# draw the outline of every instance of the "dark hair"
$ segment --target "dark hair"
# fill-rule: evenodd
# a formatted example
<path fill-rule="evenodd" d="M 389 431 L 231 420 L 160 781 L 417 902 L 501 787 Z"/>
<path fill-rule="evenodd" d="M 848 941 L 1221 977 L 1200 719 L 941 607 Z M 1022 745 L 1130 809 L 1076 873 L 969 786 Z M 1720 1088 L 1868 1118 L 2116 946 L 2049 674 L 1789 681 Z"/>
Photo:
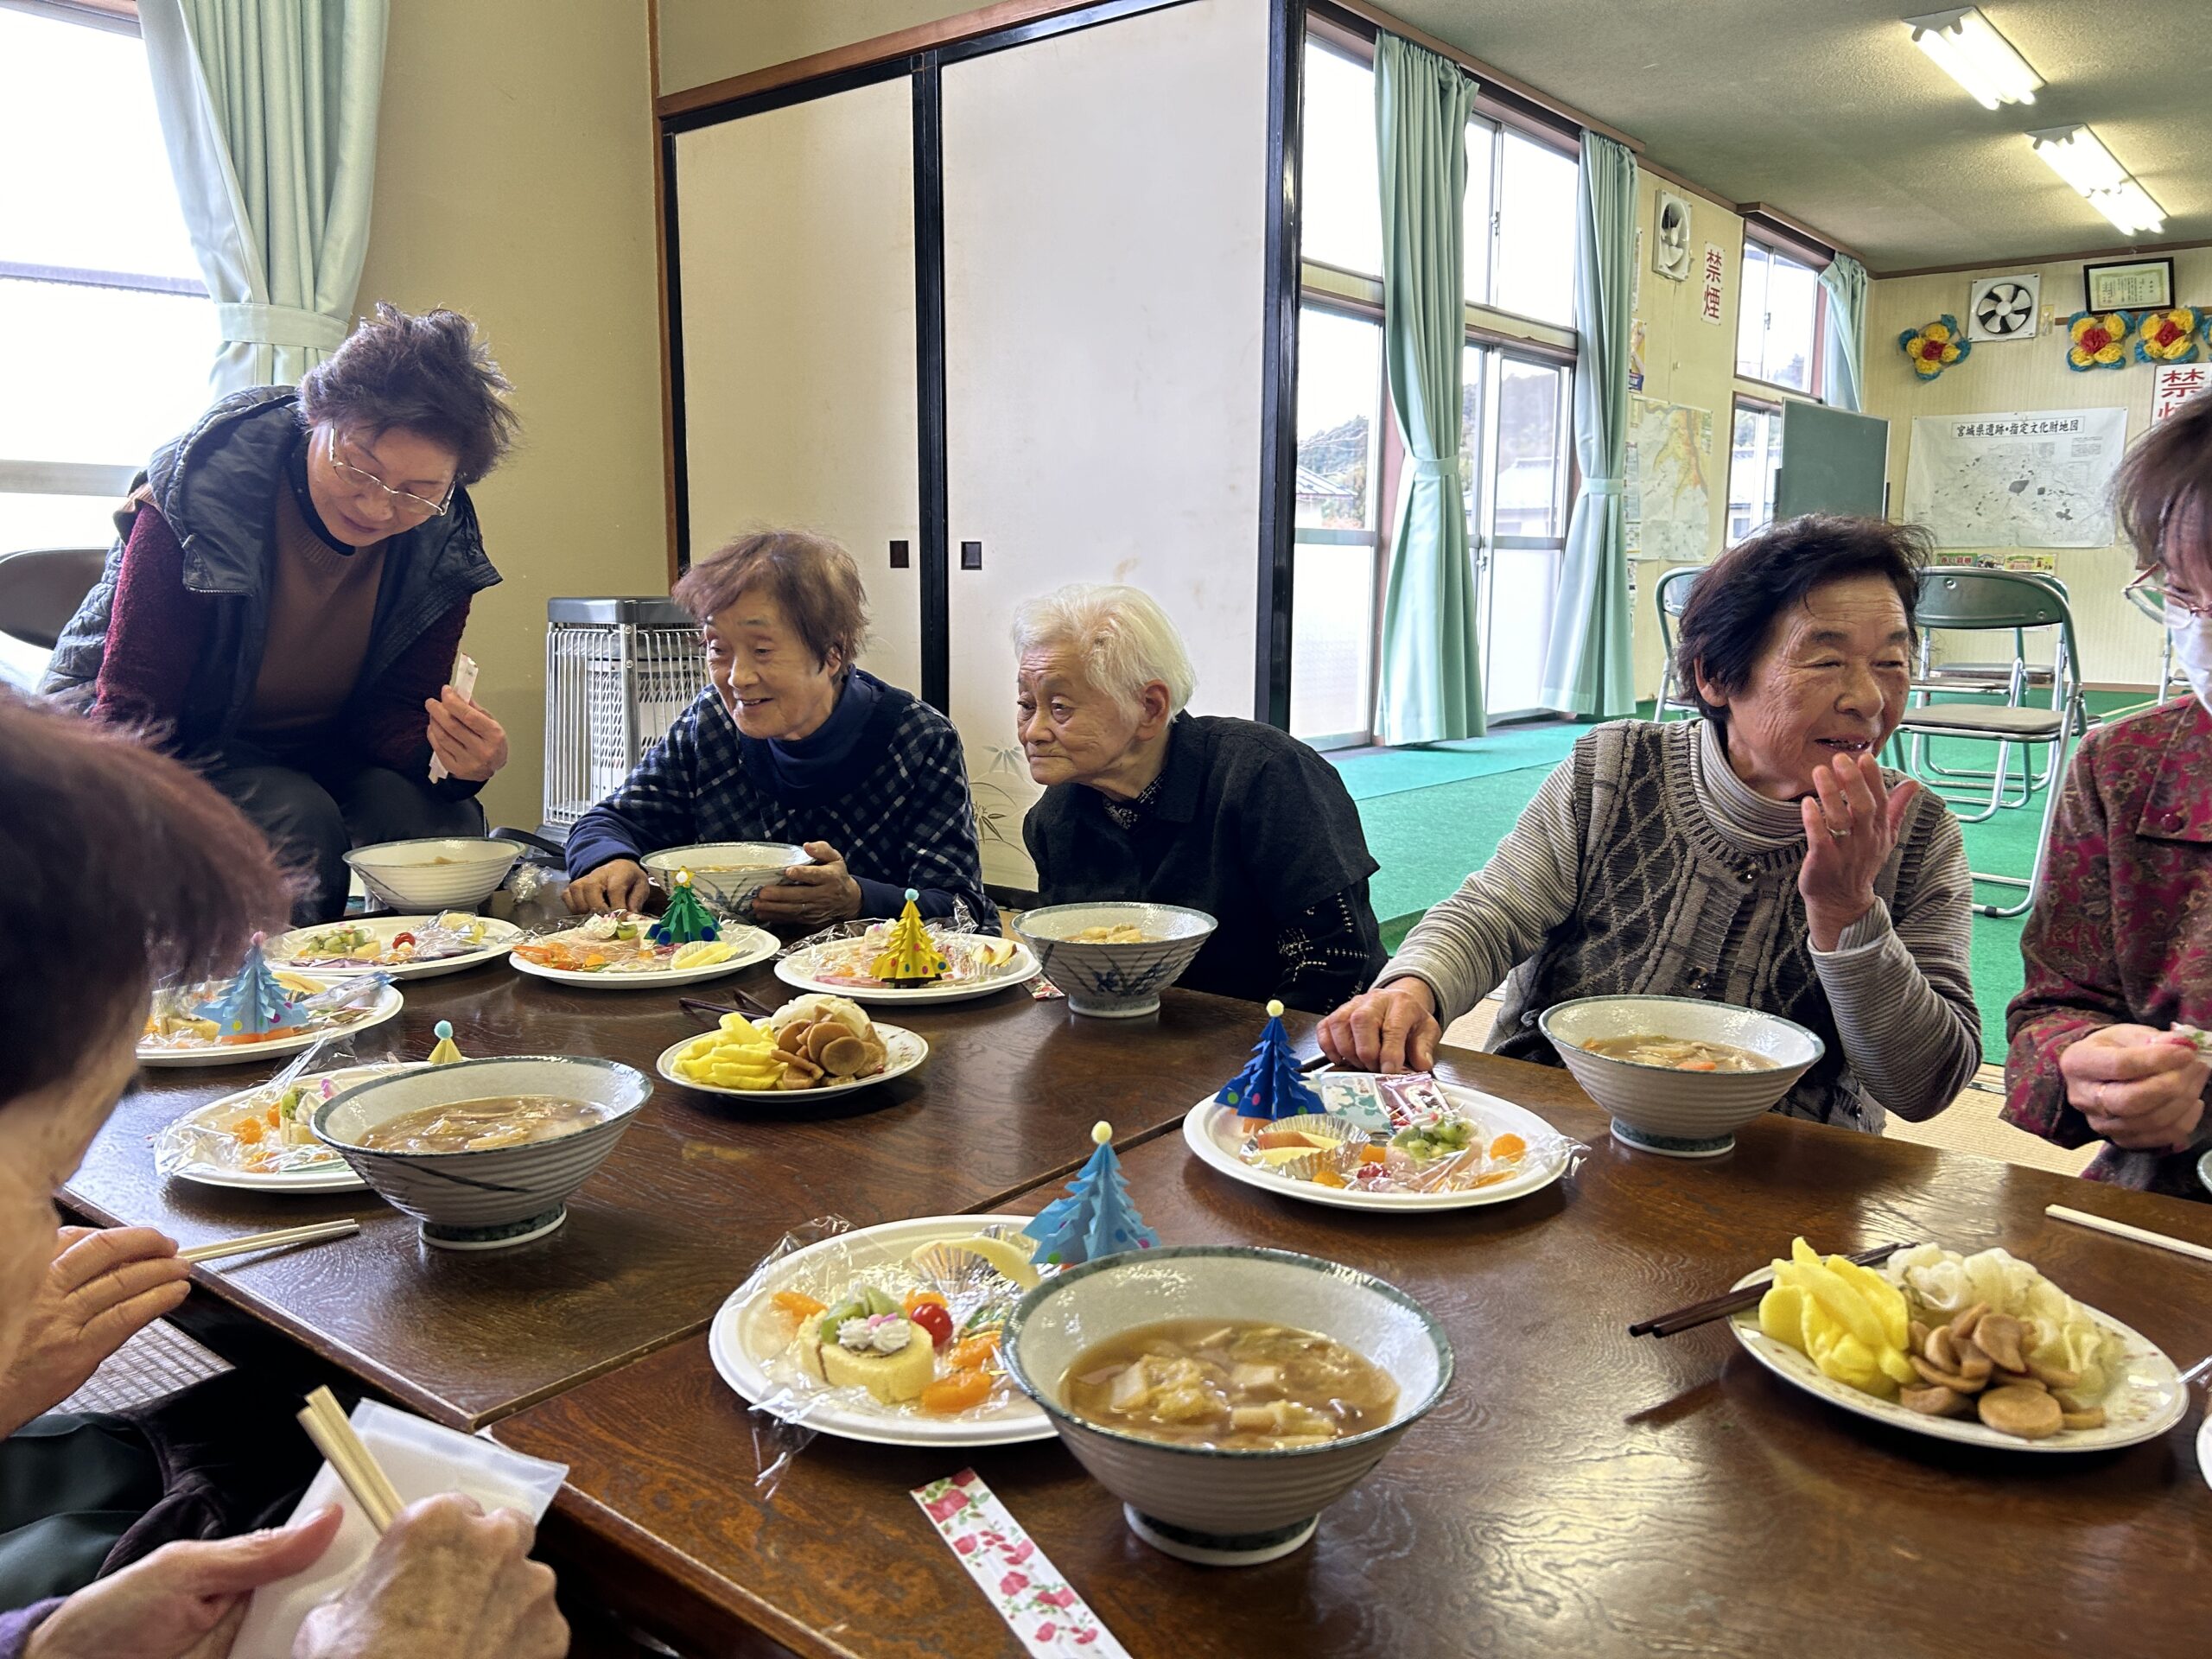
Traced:
<path fill-rule="evenodd" d="M 365 433 L 372 441 L 393 429 L 404 429 L 454 454 L 458 484 L 470 486 L 488 474 L 513 445 L 519 424 L 505 397 L 513 390 L 464 315 L 441 308 L 413 316 L 380 301 L 330 355 L 308 371 L 301 383 L 301 410 L 310 426 L 327 423 L 346 433 Z"/>
<path fill-rule="evenodd" d="M 686 571 L 672 588 L 672 597 L 703 625 L 747 590 L 759 587 L 774 596 L 818 663 L 826 663 L 834 648 L 842 667 L 851 665 L 865 639 L 867 625 L 866 593 L 855 562 L 841 545 L 827 537 L 799 530 L 777 529 L 741 535 Z"/>
<path fill-rule="evenodd" d="M 2166 537 L 2177 513 L 2212 509 L 2212 397 L 2199 396 L 2184 404 L 2171 416 L 2153 427 L 2126 452 L 2116 480 L 2116 499 L 2122 530 L 2135 548 L 2139 569 L 2164 564 Z"/>
<path fill-rule="evenodd" d="M 235 807 L 188 767 L 143 746 L 133 734 L 0 690 L 0 867 L 9 872 L 16 959 L 0 982 L 0 1106 L 56 1083 L 84 1062 L 87 1050 L 143 1020 L 150 988 L 172 976 L 207 977 L 234 970 L 255 927 L 283 926 L 289 887 L 264 836 Z"/>
<path fill-rule="evenodd" d="M 1921 573 L 1929 563 L 1933 540 L 1924 529 L 1872 518 L 1812 514 L 1770 524 L 1728 550 L 1697 576 L 1678 625 L 1676 672 L 1686 693 L 1707 718 L 1725 725 L 1725 710 L 1707 702 L 1700 687 L 1701 679 L 1733 696 L 1748 689 L 1757 659 L 1766 646 L 1776 620 L 1801 604 L 1816 588 L 1864 575 L 1885 578 L 1896 588 L 1916 644 L 1916 606 Z"/>

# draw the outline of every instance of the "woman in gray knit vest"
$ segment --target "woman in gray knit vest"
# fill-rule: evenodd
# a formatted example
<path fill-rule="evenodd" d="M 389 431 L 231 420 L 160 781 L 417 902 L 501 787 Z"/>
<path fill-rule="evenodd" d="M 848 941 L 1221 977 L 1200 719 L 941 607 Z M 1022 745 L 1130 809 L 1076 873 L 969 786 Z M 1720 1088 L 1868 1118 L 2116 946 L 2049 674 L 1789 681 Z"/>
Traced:
<path fill-rule="evenodd" d="M 1339 1062 L 1386 1071 L 1430 1067 L 1442 1028 L 1506 981 L 1490 1049 L 1513 1058 L 1558 1064 L 1535 1021 L 1551 1004 L 1592 995 L 1678 995 L 1752 1007 L 1797 1021 L 1824 1039 L 1827 1053 L 1775 1109 L 1790 1116 L 1878 1132 L 1886 1109 L 1916 1122 L 1943 1110 L 1976 1069 L 1981 1042 L 1968 971 L 1971 880 L 1958 823 L 1940 799 L 1878 765 L 1908 696 L 1924 532 L 1872 519 L 1812 516 L 1771 526 L 1727 551 L 1699 577 L 1681 620 L 1676 665 L 1703 718 L 1671 723 L 1624 721 L 1594 728 L 1543 786 L 1490 861 L 1416 925 L 1371 991 L 1342 1006 L 1320 1027 L 1321 1047 Z"/>

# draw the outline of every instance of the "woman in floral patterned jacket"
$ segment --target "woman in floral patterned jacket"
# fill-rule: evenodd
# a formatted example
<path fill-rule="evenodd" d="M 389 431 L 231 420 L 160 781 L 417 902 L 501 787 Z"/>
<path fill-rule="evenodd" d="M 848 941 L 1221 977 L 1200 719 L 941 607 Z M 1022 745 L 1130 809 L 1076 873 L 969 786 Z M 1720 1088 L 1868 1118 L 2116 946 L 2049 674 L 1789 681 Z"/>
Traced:
<path fill-rule="evenodd" d="M 2212 1141 L 2204 1099 L 2212 1059 L 2180 1027 L 2212 1028 L 2212 398 L 2202 399 L 2155 428 L 2129 454 L 2120 480 L 2121 518 L 2147 579 L 2162 584 L 2167 629 L 2195 695 L 2091 733 L 2073 765 L 2054 828 L 2045 880 L 2024 936 L 2026 988 L 2009 1010 L 2006 1121 L 2067 1147 L 2106 1141 L 2087 1173 L 2093 1179 L 2206 1200 L 2195 1166 Z"/>

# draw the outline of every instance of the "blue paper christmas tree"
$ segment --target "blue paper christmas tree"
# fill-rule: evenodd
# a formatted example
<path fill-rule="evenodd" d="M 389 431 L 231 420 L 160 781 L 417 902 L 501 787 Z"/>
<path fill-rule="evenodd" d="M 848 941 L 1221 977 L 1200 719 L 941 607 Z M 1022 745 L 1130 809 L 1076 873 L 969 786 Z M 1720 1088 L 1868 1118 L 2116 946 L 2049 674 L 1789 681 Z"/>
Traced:
<path fill-rule="evenodd" d="M 1317 1090 L 1305 1082 L 1281 1018 L 1285 1007 L 1280 1001 L 1270 1001 L 1267 1006 L 1268 1020 L 1245 1068 L 1219 1090 L 1215 1102 L 1233 1108 L 1242 1118 L 1272 1119 L 1325 1112 L 1326 1108 Z"/>
<path fill-rule="evenodd" d="M 285 988 L 267 965 L 262 948 L 264 935 L 254 934 L 240 972 L 223 992 L 197 1009 L 199 1017 L 215 1021 L 219 1037 L 257 1036 L 302 1025 L 309 1016 L 297 1006 L 303 997 Z"/>
<path fill-rule="evenodd" d="M 1091 1135 L 1098 1148 L 1068 1186 L 1067 1195 L 1051 1203 L 1021 1230 L 1038 1243 L 1033 1259 L 1039 1264 L 1067 1266 L 1112 1254 L 1153 1248 L 1160 1243 L 1156 1232 L 1146 1226 L 1129 1199 L 1111 1140 L 1111 1126 L 1103 1122 L 1095 1125 Z"/>
<path fill-rule="evenodd" d="M 718 938 L 718 927 L 712 915 L 693 889 L 693 876 L 687 868 L 677 871 L 668 905 L 660 919 L 649 930 L 649 938 L 659 944 L 680 944 L 699 941 L 712 941 Z"/>

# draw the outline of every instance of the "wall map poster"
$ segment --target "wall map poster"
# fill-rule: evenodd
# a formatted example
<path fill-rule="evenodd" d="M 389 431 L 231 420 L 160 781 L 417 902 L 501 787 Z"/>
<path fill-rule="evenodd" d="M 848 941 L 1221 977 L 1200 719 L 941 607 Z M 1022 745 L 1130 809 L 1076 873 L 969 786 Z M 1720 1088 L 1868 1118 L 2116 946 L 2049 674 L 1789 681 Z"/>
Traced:
<path fill-rule="evenodd" d="M 1915 417 L 1912 427 L 1904 498 L 1905 518 L 1928 526 L 1941 548 L 2100 548 L 2111 544 L 2116 532 L 2109 493 L 2126 441 L 2126 411 L 2122 407 Z"/>
<path fill-rule="evenodd" d="M 1666 561 L 1675 564 L 1704 563 L 1713 553 L 1710 499 L 1706 460 L 1713 452 L 1713 414 L 1708 410 L 1633 396 L 1624 487 L 1626 550 L 1630 556 Z"/>

